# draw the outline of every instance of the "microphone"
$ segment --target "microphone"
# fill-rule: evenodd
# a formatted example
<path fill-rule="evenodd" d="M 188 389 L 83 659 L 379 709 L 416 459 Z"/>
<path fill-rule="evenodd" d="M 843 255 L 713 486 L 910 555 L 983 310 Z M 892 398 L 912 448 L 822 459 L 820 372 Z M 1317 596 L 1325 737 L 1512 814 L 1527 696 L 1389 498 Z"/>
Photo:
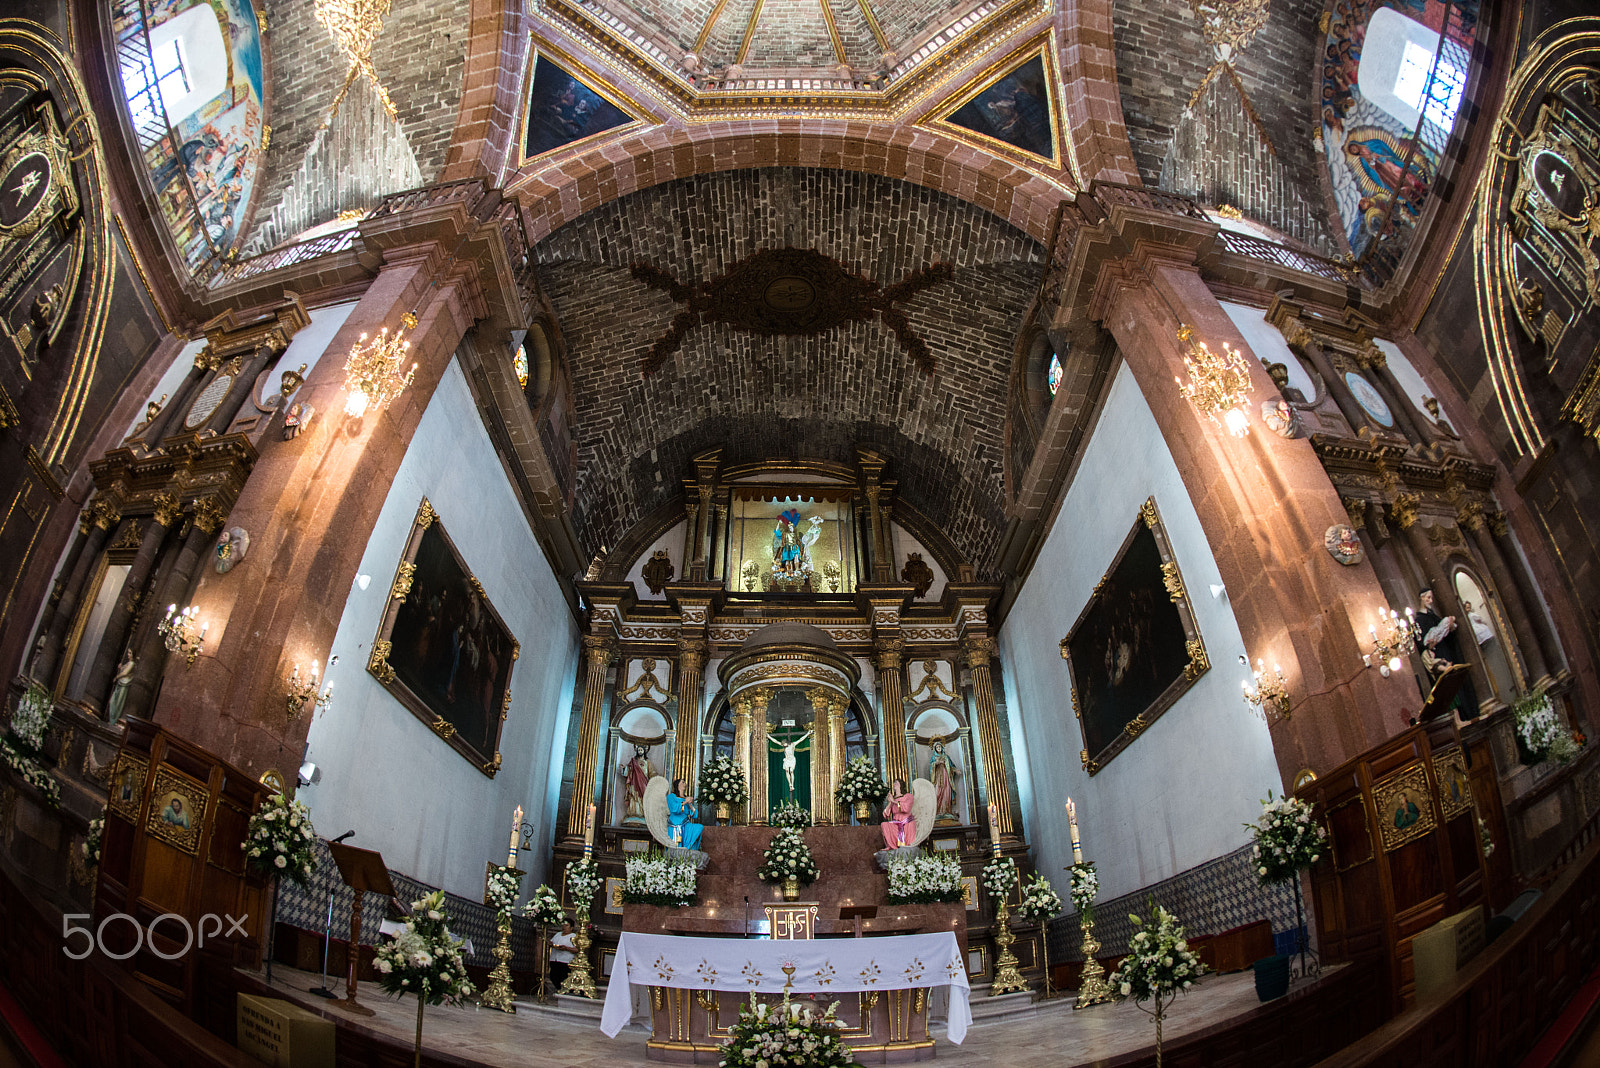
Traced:
<path fill-rule="evenodd" d="M 749 898 L 747 894 L 744 897 L 745 910 L 744 925 L 744 934 L 747 939 L 750 935 L 749 904 Z"/>
<path fill-rule="evenodd" d="M 330 840 L 334 843 L 341 843 L 347 839 L 353 837 L 356 832 L 354 830 L 350 830 Z"/>

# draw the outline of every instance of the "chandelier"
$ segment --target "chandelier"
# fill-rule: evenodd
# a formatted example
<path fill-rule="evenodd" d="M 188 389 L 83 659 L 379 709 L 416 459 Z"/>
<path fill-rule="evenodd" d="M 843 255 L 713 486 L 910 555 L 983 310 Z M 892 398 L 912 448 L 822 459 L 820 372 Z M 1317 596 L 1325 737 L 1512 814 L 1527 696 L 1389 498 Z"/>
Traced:
<path fill-rule="evenodd" d="M 1250 397 L 1251 387 L 1248 366 L 1242 354 L 1225 343 L 1221 355 L 1213 354 L 1205 343 L 1195 341 L 1192 328 L 1184 323 L 1178 327 L 1177 336 L 1189 349 L 1183 360 L 1190 380 L 1187 384 L 1175 376 L 1182 396 L 1192 404 L 1197 411 L 1208 416 L 1214 424 L 1224 425 L 1234 436 L 1244 437 L 1249 431 L 1248 417 L 1244 408 Z"/>
<path fill-rule="evenodd" d="M 1275 664 L 1271 673 L 1267 673 L 1263 661 L 1258 659 L 1253 673 L 1254 686 L 1248 681 L 1242 683 L 1244 700 L 1256 709 L 1257 713 L 1269 723 L 1285 721 L 1290 717 L 1291 703 L 1281 666 Z M 1248 668 L 1248 659 L 1242 655 L 1238 658 Z"/>
<path fill-rule="evenodd" d="M 165 618 L 156 624 L 157 631 L 168 651 L 182 654 L 187 664 L 192 666 L 202 649 L 209 623 L 200 623 L 197 617 L 197 606 L 191 605 L 180 612 L 174 604 L 169 606 Z"/>
<path fill-rule="evenodd" d="M 350 63 L 349 71 L 333 103 L 324 127 L 335 117 L 344 97 L 358 75 L 366 74 L 390 119 L 396 119 L 397 111 L 380 81 L 371 54 L 390 9 L 390 0 L 316 0 L 314 11 L 317 21 L 325 27 Z"/>
<path fill-rule="evenodd" d="M 417 365 L 414 361 L 408 371 L 400 373 L 411 343 L 403 338 L 406 331 L 415 327 L 418 321 L 414 313 L 408 312 L 402 318 L 402 328 L 391 337 L 387 326 L 369 343 L 367 334 L 363 333 L 352 350 L 345 366 L 347 398 L 344 410 L 347 415 L 360 418 L 372 404 L 384 410 L 411 384 Z"/>
<path fill-rule="evenodd" d="M 1363 656 L 1364 663 L 1369 667 L 1373 665 L 1375 657 L 1382 676 L 1386 677 L 1401 670 L 1403 666 L 1402 654 L 1410 645 L 1415 622 L 1412 610 L 1408 606 L 1404 620 L 1392 610 L 1380 607 L 1377 612 L 1379 624 L 1368 626 L 1370 637 L 1374 644 L 1374 652 Z"/>

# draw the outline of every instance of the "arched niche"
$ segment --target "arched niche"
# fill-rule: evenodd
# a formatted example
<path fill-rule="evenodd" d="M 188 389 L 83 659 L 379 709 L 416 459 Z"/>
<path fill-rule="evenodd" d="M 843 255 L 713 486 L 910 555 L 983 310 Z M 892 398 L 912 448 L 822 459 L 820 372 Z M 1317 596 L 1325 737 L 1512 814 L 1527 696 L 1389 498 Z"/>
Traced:
<path fill-rule="evenodd" d="M 1510 631 L 1499 598 L 1488 583 L 1466 564 L 1458 561 L 1452 567 L 1451 584 L 1466 618 L 1458 621 L 1459 643 L 1476 642 L 1495 696 L 1510 704 L 1526 684 L 1515 663 L 1515 656 L 1508 641 Z"/>
<path fill-rule="evenodd" d="M 974 763 L 970 727 L 959 705 L 952 702 L 927 702 L 915 707 L 907 719 L 907 738 L 910 748 L 910 766 L 913 777 L 925 778 L 934 784 L 936 792 L 936 825 L 958 826 L 973 823 L 974 799 Z"/>
<path fill-rule="evenodd" d="M 645 825 L 642 803 L 643 787 L 653 775 L 671 774 L 671 716 L 666 708 L 654 702 L 642 702 L 627 706 L 614 715 L 610 731 L 610 759 L 607 777 L 607 822 L 612 825 Z"/>

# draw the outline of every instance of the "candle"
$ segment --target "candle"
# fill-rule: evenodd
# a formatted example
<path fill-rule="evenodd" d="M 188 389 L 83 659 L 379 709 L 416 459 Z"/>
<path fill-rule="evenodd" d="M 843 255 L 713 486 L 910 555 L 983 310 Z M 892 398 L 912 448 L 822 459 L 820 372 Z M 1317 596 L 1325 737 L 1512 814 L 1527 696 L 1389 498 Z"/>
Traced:
<path fill-rule="evenodd" d="M 1076 818 L 1075 805 L 1069 797 L 1066 803 L 1073 856 L 1075 864 L 1083 862 L 1083 855 L 1081 847 L 1080 833 Z"/>
<path fill-rule="evenodd" d="M 293 666 L 290 683 L 296 682 L 298 678 L 298 665 L 296 662 Z"/>
<path fill-rule="evenodd" d="M 510 843 L 507 866 L 516 867 L 521 835 L 520 828 L 522 823 L 523 811 L 519 803 L 514 812 L 513 825 L 511 830 Z"/>
<path fill-rule="evenodd" d="M 990 833 L 992 839 L 998 839 L 997 824 L 997 804 L 991 801 L 988 806 L 988 817 Z"/>
<path fill-rule="evenodd" d="M 585 856 L 592 854 L 593 848 L 594 821 L 596 806 L 592 801 L 588 806 L 587 810 L 585 828 Z"/>

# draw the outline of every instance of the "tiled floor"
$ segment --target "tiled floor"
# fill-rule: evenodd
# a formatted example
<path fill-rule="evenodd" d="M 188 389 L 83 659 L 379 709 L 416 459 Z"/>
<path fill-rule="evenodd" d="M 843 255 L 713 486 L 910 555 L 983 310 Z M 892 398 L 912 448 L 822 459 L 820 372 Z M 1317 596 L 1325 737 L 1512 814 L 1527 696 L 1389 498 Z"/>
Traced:
<path fill-rule="evenodd" d="M 540 1006 L 523 1003 L 515 1015 L 473 1008 L 436 1007 L 425 1010 L 423 1045 L 490 1065 L 528 1065 L 591 1068 L 644 1065 L 648 1022 L 638 1021 L 615 1039 L 607 1039 L 598 1028 L 598 1004 L 592 1006 L 593 1020 L 559 1015 Z M 975 1020 L 963 1046 L 950 1045 L 940 1024 L 933 1028 L 938 1043 L 935 1064 L 950 1066 L 989 1066 L 1001 1062 L 1009 1068 L 1055 1068 L 1090 1063 L 1154 1044 L 1153 1020 L 1131 1003 L 1101 1005 L 1074 1012 L 1067 997 L 986 1022 L 974 997 Z M 1208 977 L 1170 1007 L 1163 1034 L 1168 1041 L 1248 1012 L 1258 1005 L 1251 971 Z M 359 999 L 378 1015 L 356 1019 L 409 1045 L 415 1028 L 415 1001 L 387 999 L 376 987 L 363 987 Z M 319 983 L 318 975 L 275 966 L 273 984 L 287 997 L 332 1016 L 345 1015 L 320 998 L 304 993 Z"/>

